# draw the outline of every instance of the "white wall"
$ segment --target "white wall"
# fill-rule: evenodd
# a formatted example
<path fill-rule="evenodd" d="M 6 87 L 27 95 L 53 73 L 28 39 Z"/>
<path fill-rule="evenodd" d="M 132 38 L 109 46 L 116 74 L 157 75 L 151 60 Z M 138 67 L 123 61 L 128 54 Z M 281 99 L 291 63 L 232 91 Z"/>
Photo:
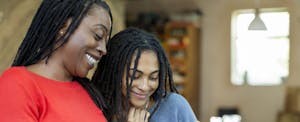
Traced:
<path fill-rule="evenodd" d="M 300 17 L 299 10 L 300 4 L 299 0 L 261 0 L 261 7 L 289 7 L 291 19 L 291 30 L 290 34 L 291 42 L 290 69 L 290 77 L 284 86 L 266 87 L 248 87 L 250 86 L 235 87 L 230 84 L 230 20 L 231 12 L 236 9 L 249 8 L 254 8 L 254 0 L 199 0 L 199 6 L 203 11 L 204 14 L 202 22 L 202 36 L 203 34 L 202 43 L 202 50 L 201 54 L 202 56 L 201 83 L 201 98 L 202 102 L 201 107 L 201 122 L 208 122 L 210 116 L 215 115 L 218 107 L 230 107 L 235 106 L 239 108 L 243 118 L 243 122 L 276 122 L 276 119 L 278 112 L 284 109 L 285 89 L 286 85 L 299 85 L 300 73 L 300 37 L 299 33 Z"/>

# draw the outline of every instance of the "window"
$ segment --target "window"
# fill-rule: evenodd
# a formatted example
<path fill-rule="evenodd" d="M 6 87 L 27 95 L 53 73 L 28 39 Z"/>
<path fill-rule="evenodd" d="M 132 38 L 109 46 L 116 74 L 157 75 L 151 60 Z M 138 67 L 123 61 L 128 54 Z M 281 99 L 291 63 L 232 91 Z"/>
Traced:
<path fill-rule="evenodd" d="M 273 85 L 278 85 L 282 83 L 288 77 L 289 73 L 289 14 L 286 9 L 262 9 L 260 12 L 260 17 L 264 22 L 267 28 L 267 31 L 258 31 L 248 30 L 248 26 L 254 18 L 254 11 L 248 10 L 238 10 L 233 12 L 232 16 L 231 49 L 231 82 L 235 85 L 243 85 L 245 84 L 257 86 L 260 85 L 266 86 Z"/>

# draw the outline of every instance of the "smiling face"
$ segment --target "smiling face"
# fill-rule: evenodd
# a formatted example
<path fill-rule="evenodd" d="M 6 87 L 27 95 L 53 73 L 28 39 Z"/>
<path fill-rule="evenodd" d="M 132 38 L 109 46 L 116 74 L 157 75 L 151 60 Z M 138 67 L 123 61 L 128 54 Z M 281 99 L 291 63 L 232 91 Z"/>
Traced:
<path fill-rule="evenodd" d="M 159 83 L 158 78 L 159 80 L 159 66 L 156 54 L 152 51 L 146 51 L 142 52 L 138 62 L 137 69 L 135 74 L 133 74 L 134 70 L 134 67 L 135 55 L 131 62 L 129 74 L 129 83 L 131 80 L 131 76 L 133 76 L 131 88 L 129 91 L 130 101 L 131 105 L 132 105 L 138 108 L 144 108 L 150 98 L 150 97 L 155 91 L 158 87 Z M 125 72 L 123 77 L 122 86 L 122 91 L 123 95 L 126 95 L 127 88 L 126 85 L 126 72 Z"/>
<path fill-rule="evenodd" d="M 75 31 L 70 37 L 66 44 L 64 45 L 56 51 L 56 55 L 58 55 L 61 63 L 66 71 L 72 76 L 82 77 L 86 77 L 89 70 L 92 69 L 95 64 L 100 60 L 102 56 L 106 54 L 106 46 L 109 36 L 111 25 L 111 18 L 106 10 L 98 6 L 94 5 L 88 13 L 83 19 L 78 27 Z"/>

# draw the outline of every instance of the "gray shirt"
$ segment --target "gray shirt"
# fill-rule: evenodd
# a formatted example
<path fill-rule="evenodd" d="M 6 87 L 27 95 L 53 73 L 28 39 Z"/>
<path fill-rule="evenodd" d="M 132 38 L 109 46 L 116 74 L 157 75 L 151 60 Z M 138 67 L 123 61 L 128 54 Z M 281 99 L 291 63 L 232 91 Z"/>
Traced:
<path fill-rule="evenodd" d="M 174 93 L 169 93 L 167 97 L 162 100 L 159 106 L 159 108 L 157 108 L 156 112 L 154 112 L 149 122 L 197 122 L 196 116 L 195 115 L 189 104 L 186 99 L 182 96 L 178 94 Z M 157 103 L 155 103 L 154 107 L 150 108 L 148 112 L 152 113 L 155 106 L 157 106 Z"/>

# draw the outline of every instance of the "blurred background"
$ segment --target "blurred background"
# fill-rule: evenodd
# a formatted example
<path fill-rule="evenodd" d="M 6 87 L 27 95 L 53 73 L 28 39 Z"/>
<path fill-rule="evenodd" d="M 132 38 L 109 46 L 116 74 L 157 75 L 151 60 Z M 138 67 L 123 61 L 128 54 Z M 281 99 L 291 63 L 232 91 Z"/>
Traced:
<path fill-rule="evenodd" d="M 114 34 L 127 27 L 132 26 L 144 29 L 151 33 L 155 34 L 161 41 L 171 63 L 174 73 L 174 80 L 179 91 L 190 103 L 196 115 L 201 122 L 300 122 L 300 4 L 300 0 L 106 0 L 111 7 L 114 19 L 113 34 Z M 0 0 L 0 74 L 9 67 L 26 32 L 33 16 L 41 1 L 37 0 Z"/>

